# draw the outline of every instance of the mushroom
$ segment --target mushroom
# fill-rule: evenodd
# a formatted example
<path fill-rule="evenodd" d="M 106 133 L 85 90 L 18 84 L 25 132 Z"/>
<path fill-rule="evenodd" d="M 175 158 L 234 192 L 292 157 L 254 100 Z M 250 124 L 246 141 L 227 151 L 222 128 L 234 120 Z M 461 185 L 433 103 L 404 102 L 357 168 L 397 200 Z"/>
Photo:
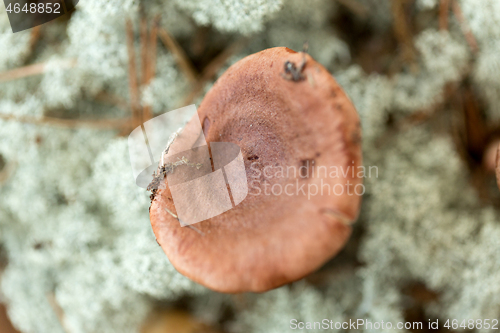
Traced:
<path fill-rule="evenodd" d="M 231 142 L 240 146 L 244 159 L 249 193 L 242 202 L 222 214 L 196 224 L 196 231 L 183 227 L 176 218 L 174 204 L 168 186 L 162 186 L 153 198 L 150 213 L 151 224 L 157 240 L 173 265 L 180 273 L 201 284 L 216 291 L 230 293 L 266 291 L 302 278 L 317 269 L 343 248 L 351 233 L 351 225 L 358 215 L 361 197 L 362 177 L 358 171 L 362 168 L 360 124 L 353 104 L 328 71 L 304 52 L 296 52 L 283 46 L 262 51 L 240 60 L 225 72 L 206 95 L 198 110 L 199 119 L 193 120 L 201 122 L 207 142 Z M 325 193 L 311 193 L 316 189 Z"/>

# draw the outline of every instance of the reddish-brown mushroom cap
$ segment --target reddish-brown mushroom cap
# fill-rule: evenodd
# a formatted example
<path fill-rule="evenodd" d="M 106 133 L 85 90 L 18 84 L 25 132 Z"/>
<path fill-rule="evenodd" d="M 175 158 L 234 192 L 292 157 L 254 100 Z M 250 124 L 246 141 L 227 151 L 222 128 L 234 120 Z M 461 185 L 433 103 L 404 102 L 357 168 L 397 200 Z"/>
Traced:
<path fill-rule="evenodd" d="M 238 144 L 243 154 L 250 193 L 239 205 L 222 214 L 194 225 L 202 234 L 181 225 L 166 209 L 176 212 L 168 186 L 157 191 L 150 210 L 151 221 L 157 240 L 177 270 L 195 281 L 216 291 L 233 293 L 249 291 L 262 292 L 299 279 L 312 272 L 334 255 L 344 246 L 351 233 L 350 223 L 357 218 L 360 202 L 360 187 L 355 193 L 355 186 L 362 183 L 358 170 L 361 165 L 360 128 L 358 116 L 351 102 L 329 72 L 308 55 L 281 47 L 270 49 L 248 56 L 229 68 L 206 95 L 198 110 L 207 142 L 230 142 Z M 312 195 L 313 185 L 325 189 L 323 194 Z M 293 174 L 292 170 L 298 170 L 306 165 L 310 168 L 305 173 Z M 337 191 L 327 195 L 325 184 Z M 286 71 L 290 64 L 294 64 L 298 71 Z M 276 190 L 270 195 L 264 194 L 265 188 Z M 284 175 L 276 173 L 281 169 L 290 171 Z M 301 70 L 300 65 L 306 59 L 306 66 Z"/>

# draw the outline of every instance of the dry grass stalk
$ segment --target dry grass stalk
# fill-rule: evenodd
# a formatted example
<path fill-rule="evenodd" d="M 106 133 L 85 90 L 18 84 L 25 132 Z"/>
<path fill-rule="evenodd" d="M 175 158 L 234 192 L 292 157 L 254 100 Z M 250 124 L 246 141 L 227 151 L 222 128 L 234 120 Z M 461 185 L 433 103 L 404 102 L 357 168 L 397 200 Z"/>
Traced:
<path fill-rule="evenodd" d="M 0 82 L 4 82 L 11 81 L 27 77 L 38 75 L 45 73 L 47 63 L 39 63 L 21 67 L 14 69 L 6 71 L 0 73 Z M 71 68 L 76 66 L 76 59 L 66 59 L 68 60 L 63 60 L 59 62 L 59 67 L 66 69 Z"/>
<path fill-rule="evenodd" d="M 105 91 L 101 91 L 95 96 L 95 100 L 104 103 L 112 105 L 124 110 L 129 110 L 129 106 L 126 100 L 125 100 L 120 96 L 112 94 L 109 93 Z"/>
<path fill-rule="evenodd" d="M 411 64 L 415 64 L 416 57 L 416 53 L 414 47 L 413 41 L 413 37 L 410 26 L 407 21 L 405 10 L 405 1 L 397 0 L 392 0 L 391 4 L 391 8 L 394 22 L 393 25 L 395 37 L 402 46 L 402 55 L 405 62 Z"/>
<path fill-rule="evenodd" d="M 140 25 L 140 43 L 141 75 L 141 84 L 144 85 L 147 83 L 148 67 L 149 63 L 148 58 L 149 43 L 148 32 L 148 27 L 147 23 L 146 18 L 143 14 L 141 14 Z"/>
<path fill-rule="evenodd" d="M 100 129 L 118 129 L 122 128 L 128 124 L 128 119 L 97 120 L 66 119 L 57 118 L 53 117 L 40 117 L 20 116 L 9 114 L 4 114 L 0 113 L 0 119 L 5 120 L 13 120 L 18 122 L 31 124 L 42 125 L 47 125 L 59 127 L 73 128 L 84 127 Z"/>
<path fill-rule="evenodd" d="M 457 0 L 453 0 L 451 6 L 452 4 L 452 10 L 454 14 L 459 22 L 463 33 L 473 53 L 477 53 L 478 51 L 478 45 L 477 41 L 472 32 L 464 16 L 460 6 Z"/>
<path fill-rule="evenodd" d="M 179 67 L 186 77 L 190 83 L 195 83 L 197 78 L 197 74 L 195 69 L 191 62 L 184 51 L 172 36 L 168 32 L 165 28 L 159 28 L 158 33 L 161 39 L 164 44 L 174 56 L 175 59 Z"/>
<path fill-rule="evenodd" d="M 366 6 L 356 0 L 336 0 L 338 3 L 342 5 L 348 9 L 353 13 L 361 18 L 365 18 L 368 16 L 369 10 Z"/>
<path fill-rule="evenodd" d="M 143 75 L 143 85 L 148 85 L 155 76 L 156 68 L 157 37 L 158 35 L 158 26 L 160 17 L 156 16 L 153 22 L 149 35 L 143 36 L 141 33 L 141 39 L 143 38 L 147 39 L 147 42 L 140 41 L 146 45 L 146 50 L 142 58 L 144 74 Z M 143 122 L 144 122 L 152 118 L 152 109 L 150 105 L 144 105 L 143 110 L 142 118 Z"/>
<path fill-rule="evenodd" d="M 440 30 L 447 30 L 448 28 L 448 16 L 450 8 L 450 0 L 442 0 L 440 1 L 439 12 L 439 26 Z"/>
<path fill-rule="evenodd" d="M 197 57 L 201 56 L 206 49 L 209 36 L 211 30 L 209 26 L 199 26 L 196 31 L 194 35 L 190 44 L 190 49 L 192 53 L 195 57 Z"/>
<path fill-rule="evenodd" d="M 228 47 L 210 62 L 205 68 L 191 91 L 185 99 L 183 104 L 186 105 L 192 104 L 196 97 L 202 92 L 205 85 L 207 83 L 214 78 L 217 72 L 223 67 L 230 57 L 234 55 L 242 49 L 246 45 L 247 41 L 246 39 L 240 39 L 232 44 Z"/>
<path fill-rule="evenodd" d="M 31 51 L 33 51 L 39 39 L 40 39 L 41 25 L 35 27 L 31 30 L 29 46 Z"/>
<path fill-rule="evenodd" d="M 135 54 L 134 37 L 133 27 L 131 19 L 126 19 L 126 27 L 127 49 L 129 61 L 129 87 L 131 112 L 132 110 L 131 127 L 133 128 L 141 124 L 141 120 L 139 100 L 139 96 L 138 79 L 135 60 L 136 58 Z"/>

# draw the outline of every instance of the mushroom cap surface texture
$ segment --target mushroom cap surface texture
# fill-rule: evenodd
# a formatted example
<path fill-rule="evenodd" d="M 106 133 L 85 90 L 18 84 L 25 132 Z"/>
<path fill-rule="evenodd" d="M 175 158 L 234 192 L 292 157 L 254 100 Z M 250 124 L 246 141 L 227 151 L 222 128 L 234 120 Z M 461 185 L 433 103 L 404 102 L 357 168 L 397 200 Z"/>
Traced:
<path fill-rule="evenodd" d="M 211 289 L 225 293 L 263 292 L 302 278 L 317 269 L 343 248 L 351 233 L 351 223 L 357 218 L 362 194 L 362 176 L 358 172 L 362 167 L 360 126 L 359 119 L 353 104 L 328 71 L 308 55 L 282 47 L 276 47 L 248 56 L 231 66 L 218 80 L 202 101 L 198 113 L 207 142 L 232 142 L 240 147 L 244 160 L 249 192 L 245 199 L 232 209 L 212 218 L 193 225 L 199 232 L 181 225 L 166 209 L 176 212 L 168 186 L 157 191 L 150 209 L 150 218 L 157 240 L 173 265 L 180 273 Z M 297 73 L 286 73 L 291 63 L 295 65 Z M 299 67 L 306 60 L 304 68 Z"/>

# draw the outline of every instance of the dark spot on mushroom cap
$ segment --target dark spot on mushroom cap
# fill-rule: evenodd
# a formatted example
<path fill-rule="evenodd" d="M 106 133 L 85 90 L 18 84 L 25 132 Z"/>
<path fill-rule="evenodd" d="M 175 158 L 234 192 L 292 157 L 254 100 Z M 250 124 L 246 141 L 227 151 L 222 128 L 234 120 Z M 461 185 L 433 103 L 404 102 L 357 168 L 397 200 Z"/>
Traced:
<path fill-rule="evenodd" d="M 297 180 L 306 186 L 317 181 L 315 177 L 301 179 L 300 174 L 269 178 L 262 176 L 264 168 L 297 167 L 308 161 L 317 166 L 356 167 L 361 165 L 361 146 L 352 134 L 357 128 L 359 120 L 353 105 L 328 71 L 307 55 L 281 47 L 265 50 L 242 59 L 226 71 L 205 97 L 198 110 L 198 119 L 203 119 L 207 142 L 232 142 L 238 144 L 243 154 L 250 192 L 253 181 L 258 181 L 257 189 L 272 185 L 293 186 Z M 188 277 L 214 290 L 233 293 L 249 291 L 262 292 L 302 278 L 319 267 L 337 253 L 344 246 L 351 232 L 351 224 L 357 217 L 361 198 L 356 195 L 325 195 L 308 198 L 303 195 L 248 195 L 239 205 L 224 213 L 194 225 L 204 235 L 184 227 L 163 208 L 176 212 L 168 187 L 159 190 L 152 204 L 150 216 L 153 229 L 160 244 L 177 270 Z M 314 80 L 315 86 L 282 79 L 283 66 L 270 66 L 271 63 L 284 64 L 287 60 L 299 64 L 305 57 L 308 65 L 303 72 Z M 349 181 L 352 185 L 361 184 L 361 179 L 349 172 L 345 177 L 324 179 L 330 185 L 340 184 L 344 189 Z M 210 119 L 210 130 L 206 131 L 205 119 Z"/>
<path fill-rule="evenodd" d="M 300 165 L 298 170 L 299 170 L 301 179 L 302 178 L 308 178 L 312 176 L 314 172 L 315 159 L 305 159 L 300 161 Z"/>

